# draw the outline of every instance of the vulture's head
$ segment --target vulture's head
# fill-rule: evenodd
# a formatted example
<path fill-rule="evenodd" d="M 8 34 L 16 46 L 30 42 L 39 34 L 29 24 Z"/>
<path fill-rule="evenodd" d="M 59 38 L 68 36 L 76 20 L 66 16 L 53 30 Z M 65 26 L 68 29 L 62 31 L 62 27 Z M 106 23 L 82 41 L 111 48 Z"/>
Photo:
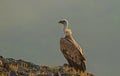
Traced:
<path fill-rule="evenodd" d="M 63 19 L 58 22 L 59 23 L 67 26 L 68 24 L 68 20 L 64 19 Z"/>

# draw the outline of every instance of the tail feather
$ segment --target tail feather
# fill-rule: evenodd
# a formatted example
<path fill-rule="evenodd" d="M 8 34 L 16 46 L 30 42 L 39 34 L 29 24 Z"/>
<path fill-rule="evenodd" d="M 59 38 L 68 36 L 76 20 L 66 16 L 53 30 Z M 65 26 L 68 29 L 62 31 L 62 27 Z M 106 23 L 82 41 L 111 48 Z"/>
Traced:
<path fill-rule="evenodd" d="M 74 68 L 77 72 L 78 70 L 84 72 L 86 71 L 86 66 L 85 62 L 81 61 L 80 65 L 79 63 L 78 65 L 77 63 L 70 60 L 68 60 L 69 65 L 72 67 L 74 67 Z"/>
<path fill-rule="evenodd" d="M 81 69 L 80 70 L 84 72 L 86 69 L 86 67 L 85 62 L 81 62 L 81 66 L 80 64 Z"/>

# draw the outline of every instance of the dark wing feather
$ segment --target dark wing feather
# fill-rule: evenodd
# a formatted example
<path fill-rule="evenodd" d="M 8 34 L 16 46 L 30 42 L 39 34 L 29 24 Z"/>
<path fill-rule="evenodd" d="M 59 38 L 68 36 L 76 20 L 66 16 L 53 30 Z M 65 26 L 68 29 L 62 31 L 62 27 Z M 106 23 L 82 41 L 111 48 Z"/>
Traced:
<path fill-rule="evenodd" d="M 76 46 L 76 42 L 75 44 L 71 38 L 68 38 L 64 37 L 66 38 L 61 38 L 60 41 L 60 46 L 61 52 L 62 52 L 64 56 L 67 60 L 70 66 L 75 68 L 76 70 L 85 71 L 86 70 L 85 61 L 85 57 L 82 55 L 78 46 Z"/>

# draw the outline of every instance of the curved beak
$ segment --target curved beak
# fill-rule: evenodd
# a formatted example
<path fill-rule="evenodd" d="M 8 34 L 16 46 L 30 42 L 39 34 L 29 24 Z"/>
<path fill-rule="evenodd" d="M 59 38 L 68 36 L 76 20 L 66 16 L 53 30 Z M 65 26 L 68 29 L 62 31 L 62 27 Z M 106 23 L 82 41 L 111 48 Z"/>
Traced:
<path fill-rule="evenodd" d="M 64 21 L 60 21 L 57 23 L 62 23 Z"/>

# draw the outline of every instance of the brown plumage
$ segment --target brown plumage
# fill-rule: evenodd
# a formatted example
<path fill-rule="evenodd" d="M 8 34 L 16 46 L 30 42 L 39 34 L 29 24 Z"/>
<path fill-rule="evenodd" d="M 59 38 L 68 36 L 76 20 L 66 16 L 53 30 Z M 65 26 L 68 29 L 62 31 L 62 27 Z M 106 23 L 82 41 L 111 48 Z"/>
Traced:
<path fill-rule="evenodd" d="M 86 69 L 85 61 L 86 61 L 85 57 L 83 55 L 83 51 L 79 45 L 75 40 L 72 35 L 72 33 L 70 29 L 68 29 L 68 21 L 64 19 L 59 22 L 60 23 L 64 24 L 64 37 L 60 39 L 60 49 L 66 59 L 71 67 L 73 67 L 77 70 L 76 71 L 84 72 Z"/>

